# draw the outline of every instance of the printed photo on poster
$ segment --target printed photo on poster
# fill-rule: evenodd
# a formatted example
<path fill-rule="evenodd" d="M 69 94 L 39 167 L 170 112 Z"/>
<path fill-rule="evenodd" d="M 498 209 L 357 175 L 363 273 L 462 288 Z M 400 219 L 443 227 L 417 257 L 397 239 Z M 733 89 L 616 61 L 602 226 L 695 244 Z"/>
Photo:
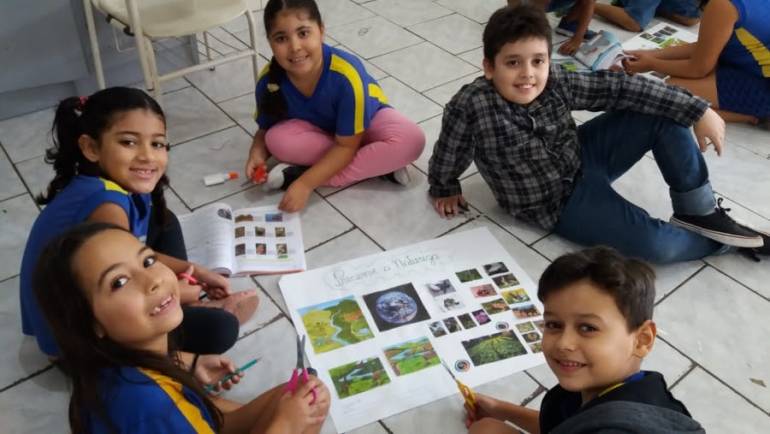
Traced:
<path fill-rule="evenodd" d="M 491 315 L 503 312 L 509 310 L 508 306 L 503 299 L 498 299 L 487 302 L 480 303 L 482 306 L 487 313 L 487 314 Z"/>
<path fill-rule="evenodd" d="M 447 335 L 447 333 L 446 329 L 445 329 L 442 321 L 436 321 L 429 324 L 429 329 L 433 335 L 434 337 L 438 338 Z"/>
<path fill-rule="evenodd" d="M 484 269 L 488 276 L 493 276 L 499 274 L 508 272 L 509 271 L 505 264 L 501 262 L 498 262 L 490 264 L 484 265 Z"/>
<path fill-rule="evenodd" d="M 519 285 L 519 282 L 512 273 L 504 275 L 493 277 L 493 280 L 497 286 L 501 289 Z"/>
<path fill-rule="evenodd" d="M 340 399 L 344 399 L 357 394 L 363 393 L 380 386 L 390 383 L 390 379 L 387 374 L 379 358 L 375 357 L 335 367 L 329 370 L 329 374 Z"/>
<path fill-rule="evenodd" d="M 472 314 L 474 318 L 479 325 L 483 325 L 491 321 L 490 317 L 487 314 L 483 309 L 478 309 L 480 310 L 473 311 Z"/>
<path fill-rule="evenodd" d="M 407 283 L 396 287 L 364 295 L 363 298 L 376 324 L 378 329 L 382 332 L 410 324 L 426 320 L 430 318 L 415 289 L 411 283 Z"/>
<path fill-rule="evenodd" d="M 255 235 L 255 236 L 260 237 L 264 237 L 266 233 L 266 229 L 264 227 L 256 226 L 254 227 Z"/>
<path fill-rule="evenodd" d="M 520 306 L 515 306 L 511 308 L 515 317 L 518 319 L 524 319 L 539 316 L 540 312 L 534 304 L 527 304 Z"/>
<path fill-rule="evenodd" d="M 461 342 L 472 361 L 474 366 L 478 366 L 526 354 L 526 350 L 515 334 L 512 330 L 509 330 Z"/>
<path fill-rule="evenodd" d="M 459 280 L 463 283 L 476 280 L 481 279 L 481 274 L 475 269 L 470 269 L 458 272 L 455 273 Z"/>
<path fill-rule="evenodd" d="M 463 302 L 459 298 L 455 296 L 448 296 L 446 297 L 435 298 L 434 301 L 441 312 L 449 312 L 458 310 L 462 310 L 465 306 Z"/>
<path fill-rule="evenodd" d="M 509 304 L 513 304 L 531 301 L 526 291 L 522 287 L 517 289 L 501 291 L 501 295 L 505 301 Z"/>
<path fill-rule="evenodd" d="M 522 336 L 525 341 L 525 342 L 530 343 L 535 342 L 541 340 L 541 338 L 538 332 L 536 331 L 532 331 L 534 332 L 524 333 Z"/>
<path fill-rule="evenodd" d="M 236 238 L 240 238 L 245 236 L 245 234 L 246 228 L 242 226 L 238 227 L 236 227 L 234 231 L 234 237 Z"/>
<path fill-rule="evenodd" d="M 439 364 L 440 360 L 427 337 L 422 337 L 384 348 L 385 356 L 397 376 L 400 376 L 416 372 Z"/>
<path fill-rule="evenodd" d="M 470 314 L 466 313 L 466 314 L 459 315 L 457 318 L 465 329 L 470 329 L 476 327 L 476 324 L 472 318 Z"/>
<path fill-rule="evenodd" d="M 479 298 L 488 297 L 498 295 L 494 288 L 491 284 L 482 284 L 484 285 L 475 286 L 470 288 L 471 292 L 475 298 Z"/>
<path fill-rule="evenodd" d="M 458 322 L 457 321 L 454 317 L 450 317 L 443 320 L 444 324 L 449 332 L 449 333 L 453 333 L 457 332 L 462 330 L 461 329 Z"/>
<path fill-rule="evenodd" d="M 457 291 L 455 289 L 448 279 L 444 279 L 437 282 L 426 284 L 427 289 L 431 296 L 436 297 L 443 296 Z"/>
<path fill-rule="evenodd" d="M 531 322 L 524 322 L 526 323 L 517 324 L 516 327 L 519 332 L 523 334 L 524 333 L 530 332 L 535 330 L 535 325 Z"/>
<path fill-rule="evenodd" d="M 306 330 L 311 344 L 316 354 L 322 353 L 373 338 L 373 333 L 353 295 L 300 309 L 298 311 Z"/>

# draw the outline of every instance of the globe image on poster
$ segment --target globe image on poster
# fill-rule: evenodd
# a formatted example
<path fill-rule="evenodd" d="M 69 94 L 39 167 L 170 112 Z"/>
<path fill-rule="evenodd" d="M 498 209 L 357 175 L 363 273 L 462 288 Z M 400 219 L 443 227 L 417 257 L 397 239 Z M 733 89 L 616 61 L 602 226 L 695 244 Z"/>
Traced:
<path fill-rule="evenodd" d="M 393 324 L 404 324 L 414 319 L 418 312 L 418 306 L 415 300 L 410 296 L 398 291 L 393 291 L 383 294 L 378 297 L 375 305 L 377 313 L 383 320 Z"/>

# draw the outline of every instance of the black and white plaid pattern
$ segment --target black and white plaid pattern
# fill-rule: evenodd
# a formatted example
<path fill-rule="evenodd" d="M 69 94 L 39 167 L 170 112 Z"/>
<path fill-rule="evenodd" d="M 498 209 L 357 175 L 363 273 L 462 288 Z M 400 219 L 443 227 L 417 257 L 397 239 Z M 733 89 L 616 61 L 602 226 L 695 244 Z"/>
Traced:
<path fill-rule="evenodd" d="M 700 118 L 708 107 L 707 102 L 680 89 L 640 77 L 605 71 L 590 73 L 572 73 L 552 64 L 549 80 L 543 93 L 527 107 L 506 101 L 483 76 L 462 88 L 445 107 L 440 136 L 435 144 L 429 167 L 430 196 L 445 197 L 462 193 L 459 178 L 473 160 L 498 201 L 507 212 L 522 220 L 550 229 L 555 225 L 564 203 L 572 192 L 574 180 L 581 166 L 577 127 L 571 115 L 572 110 L 632 110 L 643 113 L 665 116 L 683 125 L 690 126 Z"/>

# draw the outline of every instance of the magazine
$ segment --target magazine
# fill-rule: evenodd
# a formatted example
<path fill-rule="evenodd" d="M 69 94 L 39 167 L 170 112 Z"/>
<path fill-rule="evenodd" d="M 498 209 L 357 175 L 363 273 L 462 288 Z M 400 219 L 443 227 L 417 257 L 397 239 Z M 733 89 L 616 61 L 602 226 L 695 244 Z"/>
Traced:
<path fill-rule="evenodd" d="M 622 44 L 623 49 L 627 51 L 636 50 L 649 50 L 658 49 L 695 42 L 697 41 L 697 35 L 672 24 L 665 23 L 661 23 L 631 38 Z M 653 71 L 642 75 L 652 78 L 662 80 L 668 77 L 664 74 Z"/>
<path fill-rule="evenodd" d="M 222 203 L 214 203 L 190 214 L 178 216 L 185 240 L 189 261 L 203 265 L 218 273 L 230 276 L 254 274 L 274 274 L 304 271 L 306 266 L 299 214 L 295 213 L 284 213 L 275 206 L 268 206 L 233 210 L 229 205 Z"/>
<path fill-rule="evenodd" d="M 624 54 L 623 49 L 616 35 L 612 33 L 601 30 L 594 38 L 581 44 L 581 45 L 573 57 L 591 70 L 596 71 L 609 69 L 615 65 L 620 66 L 621 61 L 628 56 Z"/>

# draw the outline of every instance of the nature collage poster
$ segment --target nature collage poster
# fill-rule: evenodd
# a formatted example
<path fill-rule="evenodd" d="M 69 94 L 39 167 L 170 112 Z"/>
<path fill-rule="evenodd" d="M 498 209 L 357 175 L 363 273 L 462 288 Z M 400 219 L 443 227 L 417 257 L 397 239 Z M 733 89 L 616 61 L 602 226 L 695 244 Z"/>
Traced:
<path fill-rule="evenodd" d="M 331 415 L 338 431 L 345 432 L 389 416 L 458 393 L 455 383 L 441 365 L 443 360 L 458 378 L 471 388 L 543 363 L 541 343 L 543 329 L 542 306 L 536 298 L 536 285 L 486 228 L 479 228 L 305 272 L 282 277 L 280 286 L 298 334 L 307 336 L 306 354 L 311 365 L 329 388 L 332 396 Z"/>

